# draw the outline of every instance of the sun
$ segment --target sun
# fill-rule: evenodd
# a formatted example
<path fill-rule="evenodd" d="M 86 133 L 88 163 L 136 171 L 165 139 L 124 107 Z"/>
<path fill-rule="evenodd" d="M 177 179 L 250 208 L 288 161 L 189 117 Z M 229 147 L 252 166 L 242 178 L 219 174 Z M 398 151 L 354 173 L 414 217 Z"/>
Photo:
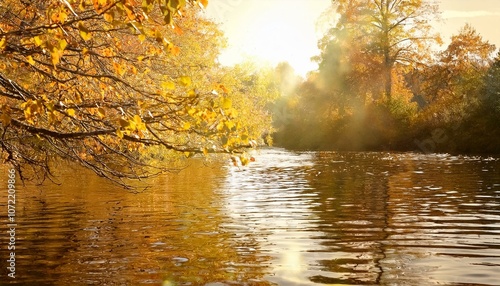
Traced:
<path fill-rule="evenodd" d="M 273 65 L 285 61 L 290 63 L 298 74 L 305 75 L 308 71 L 316 69 L 317 65 L 309 59 L 319 53 L 317 46 L 318 36 L 316 30 L 316 18 L 331 4 L 330 0 L 291 1 L 287 0 L 266 0 L 238 1 L 220 0 L 210 2 L 214 10 L 208 10 L 209 15 L 219 17 L 218 21 L 222 23 L 221 27 L 228 38 L 228 48 L 222 53 L 220 60 L 222 64 L 231 65 L 248 58 L 265 62 Z M 226 13 L 221 13 L 222 6 Z M 233 4 L 237 2 L 241 2 L 237 5 Z M 234 6 L 228 6 L 231 2 Z"/>

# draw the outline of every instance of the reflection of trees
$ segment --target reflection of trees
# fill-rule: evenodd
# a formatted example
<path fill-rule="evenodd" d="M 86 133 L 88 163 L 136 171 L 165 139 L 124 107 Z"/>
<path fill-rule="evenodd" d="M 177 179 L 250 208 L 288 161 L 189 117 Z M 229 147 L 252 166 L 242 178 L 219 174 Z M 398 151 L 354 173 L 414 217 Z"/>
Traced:
<path fill-rule="evenodd" d="M 492 229 L 484 226 L 491 223 L 488 208 L 492 201 L 492 191 L 480 184 L 491 184 L 500 177 L 492 171 L 484 177 L 485 161 L 449 155 L 407 155 L 396 158 L 403 166 L 402 170 L 389 178 L 388 190 L 389 194 L 390 234 L 387 246 L 391 251 L 383 265 L 386 270 L 384 281 L 389 281 L 396 278 L 403 283 L 422 283 L 422 280 L 415 280 L 420 276 L 431 277 L 444 284 L 452 282 L 447 274 L 441 275 L 447 271 L 455 272 L 454 279 L 463 282 L 471 278 L 467 274 L 479 273 L 484 270 L 479 265 L 485 260 L 476 257 L 488 256 L 483 251 L 475 252 L 476 247 L 489 248 L 488 236 L 492 234 Z M 472 278 L 471 284 L 480 284 L 480 278 Z M 470 250 L 478 261 L 469 261 Z M 455 257 L 460 257 L 461 266 L 457 265 Z M 413 273 L 406 277 L 400 273 Z M 457 268 L 463 269 L 459 273 L 455 273 Z"/>
<path fill-rule="evenodd" d="M 256 250 L 249 251 L 242 257 L 243 248 L 235 248 L 234 235 L 230 229 L 223 227 L 226 217 L 220 212 L 224 199 L 218 190 L 225 171 L 219 166 L 205 167 L 195 161 L 194 165 L 179 173 L 157 178 L 152 182 L 154 187 L 144 193 L 132 194 L 93 176 L 87 170 L 67 170 L 61 179 L 62 186 L 40 186 L 31 194 L 25 193 L 18 200 L 27 206 L 19 214 L 23 219 L 23 228 L 18 231 L 23 247 L 18 252 L 23 262 L 18 266 L 30 271 L 23 274 L 25 282 L 35 281 L 41 285 L 45 283 L 53 285 L 137 285 L 143 283 L 159 283 L 166 280 L 176 283 L 189 283 L 196 285 L 220 281 L 260 281 L 264 267 L 245 267 L 250 264 L 258 265 L 262 258 Z M 34 190 L 34 186 L 25 186 Z"/>
<path fill-rule="evenodd" d="M 308 178 L 313 190 L 318 196 L 317 200 L 318 204 L 313 208 L 320 220 L 318 230 L 324 233 L 321 252 L 329 252 L 331 258 L 323 259 L 317 262 L 321 265 L 322 274 L 310 277 L 311 282 L 326 283 L 369 284 L 378 283 L 383 271 L 379 261 L 385 257 L 385 249 L 382 242 L 387 238 L 387 221 L 388 217 L 387 202 L 387 170 L 376 161 L 378 155 L 374 153 L 319 153 L 315 163 L 319 170 L 310 174 Z"/>
<path fill-rule="evenodd" d="M 311 281 L 319 283 L 340 283 L 361 285 L 366 284 L 408 283 L 412 285 L 424 283 L 423 277 L 444 282 L 451 281 L 445 271 L 456 271 L 456 259 L 450 266 L 446 263 L 458 256 L 466 273 L 488 272 L 484 265 L 489 261 L 488 254 L 478 248 L 490 248 L 495 231 L 494 227 L 498 213 L 498 202 L 494 198 L 494 184 L 500 177 L 495 171 L 499 162 L 442 155 L 393 154 L 384 158 L 384 153 L 327 153 L 318 155 L 315 164 L 317 169 L 308 176 L 313 192 L 319 196 L 313 208 L 319 219 L 319 230 L 325 234 L 317 238 L 323 247 L 317 251 L 324 253 L 318 263 L 321 267 L 319 274 L 310 277 Z M 460 277 L 475 284 L 481 278 Z"/>
<path fill-rule="evenodd" d="M 24 271 L 17 281 L 27 284 L 76 285 L 97 284 L 117 285 L 151 283 L 167 280 L 183 284 L 202 285 L 209 282 L 225 282 L 229 284 L 270 285 L 266 280 L 280 279 L 280 285 L 287 285 L 291 278 L 303 279 L 307 275 L 310 281 L 320 283 L 387 285 L 393 283 L 415 285 L 425 283 L 429 273 L 441 283 L 454 282 L 439 276 L 439 269 L 454 270 L 447 262 L 462 263 L 464 273 L 490 271 L 486 263 L 494 261 L 498 243 L 498 187 L 500 162 L 441 155 L 362 153 L 320 153 L 315 156 L 297 156 L 297 160 L 282 162 L 280 154 L 273 153 L 270 159 L 263 154 L 248 168 L 226 170 L 217 166 L 206 167 L 194 165 L 178 174 L 156 178 L 153 189 L 135 195 L 122 190 L 106 181 L 90 176 L 88 171 L 66 169 L 61 186 L 18 186 L 17 209 L 18 218 L 19 268 Z M 488 284 L 485 278 L 468 276 L 471 284 Z M 272 160 L 272 168 L 260 162 Z M 288 158 L 294 155 L 283 151 Z M 5 235 L 0 242 L 5 245 Z M 272 272 L 276 276 L 265 276 Z"/>

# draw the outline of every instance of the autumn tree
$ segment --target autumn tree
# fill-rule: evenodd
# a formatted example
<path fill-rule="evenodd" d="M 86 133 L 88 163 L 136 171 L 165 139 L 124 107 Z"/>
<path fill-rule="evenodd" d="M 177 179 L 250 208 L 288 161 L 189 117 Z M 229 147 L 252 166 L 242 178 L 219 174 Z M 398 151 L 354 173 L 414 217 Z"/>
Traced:
<path fill-rule="evenodd" d="M 490 88 L 494 86 L 491 75 L 493 55 L 496 48 L 486 40 L 471 26 L 467 24 L 451 37 L 451 42 L 445 49 L 435 55 L 436 61 L 430 65 L 421 67 L 408 74 L 408 81 L 415 96 L 421 100 L 421 109 L 414 123 L 413 131 L 417 138 L 425 138 L 434 132 L 442 133 L 441 139 L 433 143 L 435 151 L 488 152 L 498 152 L 498 139 L 500 135 L 497 126 L 498 119 L 485 104 L 485 100 L 488 96 Z"/>
<path fill-rule="evenodd" d="M 490 109 L 493 114 L 500 117 L 500 52 L 498 52 L 492 64 L 488 70 L 484 78 L 484 87 L 481 93 L 480 101 L 482 105 L 488 109 Z"/>
<path fill-rule="evenodd" d="M 344 149 L 361 149 L 384 145 L 388 148 L 396 144 L 399 132 L 405 132 L 409 127 L 411 119 L 416 111 L 416 105 L 410 102 L 413 95 L 407 87 L 404 77 L 406 72 L 428 60 L 428 46 L 440 39 L 432 34 L 430 22 L 436 15 L 437 6 L 428 1 L 414 0 L 410 1 L 390 0 L 338 0 L 331 3 L 336 9 L 329 9 L 322 19 L 330 22 L 330 28 L 318 43 L 321 54 L 314 58 L 319 64 L 318 73 L 308 79 L 301 90 L 300 111 L 309 113 L 297 116 L 307 119 L 310 131 L 314 126 L 321 129 L 320 136 L 324 139 L 316 145 L 331 146 Z"/>
<path fill-rule="evenodd" d="M 279 96 L 280 92 L 280 87 L 274 76 L 274 69 L 269 66 L 258 66 L 254 63 L 250 62 L 244 62 L 231 67 L 225 67 L 220 69 L 221 77 L 221 82 L 228 90 L 229 96 L 235 109 L 237 110 L 239 119 L 233 122 L 242 130 L 244 138 L 260 139 L 260 142 L 271 145 L 272 141 L 271 135 L 274 131 L 272 121 L 271 106 Z"/>
<path fill-rule="evenodd" d="M 384 83 L 385 96 L 390 100 L 392 96 L 393 78 L 393 67 L 397 64 L 409 66 L 424 62 L 428 54 L 429 44 L 439 40 L 438 36 L 431 34 L 431 20 L 435 19 L 439 7 L 431 1 L 421 0 L 404 1 L 398 0 L 371 0 L 368 4 L 369 10 L 367 14 L 367 20 L 374 29 L 373 49 L 382 56 L 382 67 Z"/>
<path fill-rule="evenodd" d="M 190 156 L 197 153 L 227 152 L 240 152 L 251 138 L 238 128 L 222 129 L 217 127 L 237 119 L 237 115 L 227 91 L 217 78 L 204 73 L 216 54 L 220 33 L 195 15 L 195 6 L 205 6 L 207 1 L 145 0 L 140 4 L 131 0 L 93 0 L 71 1 L 41 0 L 29 1 L 7 0 L 0 3 L 0 118 L 2 157 L 17 169 L 22 178 L 45 178 L 51 176 L 50 161 L 54 158 L 62 158 L 78 162 L 98 174 L 124 184 L 121 179 L 146 177 L 169 169 L 162 164 L 152 164 L 142 155 L 152 145 Z"/>
<path fill-rule="evenodd" d="M 471 136 L 475 139 L 473 143 L 478 151 L 492 153 L 500 153 L 500 127 L 498 123 L 500 120 L 500 52 L 499 52 L 484 77 L 484 84 L 479 97 L 479 106 L 473 116 L 473 123 L 471 127 L 476 132 Z"/>
<path fill-rule="evenodd" d="M 426 121 L 439 121 L 434 124 L 458 124 L 478 106 L 481 95 L 484 85 L 484 77 L 492 62 L 494 52 L 496 48 L 482 37 L 473 27 L 468 24 L 459 30 L 458 34 L 452 36 L 451 41 L 447 48 L 439 54 L 436 63 L 422 68 L 415 71 L 418 75 L 418 79 L 415 85 L 418 85 L 421 94 L 426 101 L 427 105 L 421 116 L 427 117 Z"/>
<path fill-rule="evenodd" d="M 437 16 L 437 7 L 433 2 L 422 0 L 403 1 L 397 0 L 336 0 L 332 2 L 337 8 L 335 14 L 330 16 L 333 25 L 319 44 L 322 53 L 318 60 L 325 69 L 348 70 L 358 74 L 357 82 L 362 85 L 368 80 L 373 84 L 382 81 L 382 92 L 389 101 L 392 97 L 393 79 L 396 65 L 403 67 L 411 66 L 425 61 L 429 45 L 439 40 L 438 36 L 432 34 L 430 21 Z M 377 87 L 370 92 L 380 92 Z M 373 97 L 379 97 L 376 93 Z M 334 60 L 333 67 L 331 61 Z"/>

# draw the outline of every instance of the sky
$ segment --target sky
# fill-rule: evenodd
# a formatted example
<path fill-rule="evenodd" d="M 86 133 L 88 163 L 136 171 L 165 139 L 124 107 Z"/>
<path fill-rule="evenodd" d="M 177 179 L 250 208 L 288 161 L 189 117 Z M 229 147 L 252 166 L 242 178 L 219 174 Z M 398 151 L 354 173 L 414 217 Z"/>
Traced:
<path fill-rule="evenodd" d="M 261 61 L 273 65 L 283 61 L 289 62 L 294 68 L 298 74 L 303 76 L 309 71 L 317 69 L 317 64 L 309 60 L 313 56 L 318 55 L 317 42 L 322 34 L 321 27 L 317 21 L 320 16 L 331 5 L 331 0 L 210 0 L 206 12 L 208 16 L 220 24 L 228 40 L 228 48 L 223 51 L 219 59 L 222 64 L 231 65 L 247 60 Z M 435 28 L 442 36 L 445 44 L 449 44 L 449 38 L 468 22 L 486 39 L 500 48 L 500 0 L 437 0 L 440 4 L 443 21 L 435 24 Z"/>

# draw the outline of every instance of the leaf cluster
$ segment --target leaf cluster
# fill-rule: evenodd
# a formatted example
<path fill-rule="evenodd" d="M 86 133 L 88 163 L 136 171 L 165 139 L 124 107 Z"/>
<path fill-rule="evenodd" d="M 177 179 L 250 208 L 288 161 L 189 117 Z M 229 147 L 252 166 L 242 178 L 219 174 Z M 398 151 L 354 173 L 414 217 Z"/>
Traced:
<path fill-rule="evenodd" d="M 197 154 L 241 152 L 251 139 L 242 126 L 236 123 L 237 113 L 225 88 L 216 77 L 216 57 L 224 42 L 222 34 L 215 25 L 199 15 L 196 6 L 206 6 L 208 1 L 180 0 L 145 0 L 140 3 L 133 0 L 41 0 L 29 1 L 7 0 L 0 3 L 0 128 L 3 159 L 13 164 L 23 178 L 35 177 L 42 180 L 51 176 L 50 161 L 54 158 L 62 158 L 77 162 L 98 174 L 124 185 L 126 179 L 140 179 L 168 170 L 161 162 L 153 163 L 147 155 L 150 147 L 157 146 L 188 157 Z"/>

